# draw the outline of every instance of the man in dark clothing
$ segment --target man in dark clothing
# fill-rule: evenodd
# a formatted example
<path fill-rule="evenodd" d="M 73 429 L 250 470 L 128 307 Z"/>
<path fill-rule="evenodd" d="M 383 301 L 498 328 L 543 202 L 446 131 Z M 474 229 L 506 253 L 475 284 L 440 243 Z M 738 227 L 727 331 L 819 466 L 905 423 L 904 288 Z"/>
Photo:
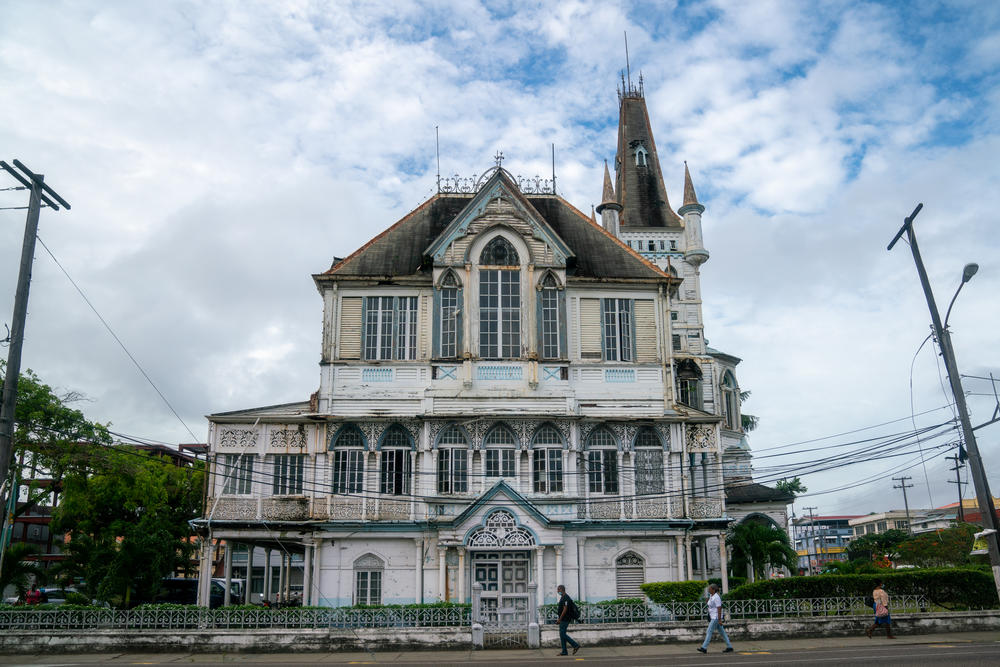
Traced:
<path fill-rule="evenodd" d="M 571 611 L 575 606 L 571 598 L 567 594 L 563 585 L 559 585 L 556 590 L 560 597 L 557 610 L 558 614 L 559 633 L 561 644 L 561 653 L 558 655 L 567 656 L 567 643 L 573 647 L 572 653 L 575 655 L 581 646 L 567 634 L 567 629 L 570 622 L 575 619 L 571 615 Z"/>

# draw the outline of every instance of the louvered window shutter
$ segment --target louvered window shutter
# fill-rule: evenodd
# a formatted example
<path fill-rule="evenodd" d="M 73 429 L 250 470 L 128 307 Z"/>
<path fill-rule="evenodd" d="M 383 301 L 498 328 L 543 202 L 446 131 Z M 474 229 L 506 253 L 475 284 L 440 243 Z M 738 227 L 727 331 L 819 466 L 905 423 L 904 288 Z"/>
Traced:
<path fill-rule="evenodd" d="M 361 355 L 362 317 L 362 309 L 363 299 L 359 297 L 344 297 L 341 302 L 340 331 L 340 351 L 339 358 L 344 359 L 360 359 Z"/>
<path fill-rule="evenodd" d="M 603 338 L 600 300 L 595 298 L 580 298 L 580 325 L 579 330 L 581 359 L 602 359 L 602 348 Z"/>
<path fill-rule="evenodd" d="M 635 300 L 634 305 L 634 322 L 636 337 L 636 361 L 640 363 L 655 363 L 657 359 L 657 341 L 654 300 Z"/>

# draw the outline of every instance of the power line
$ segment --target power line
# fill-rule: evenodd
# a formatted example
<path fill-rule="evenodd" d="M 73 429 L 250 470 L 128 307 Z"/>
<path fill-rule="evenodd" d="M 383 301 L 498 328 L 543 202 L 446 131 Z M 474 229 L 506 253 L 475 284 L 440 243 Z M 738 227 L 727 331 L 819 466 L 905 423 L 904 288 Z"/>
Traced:
<path fill-rule="evenodd" d="M 132 354 L 78 285 L 40 237 L 37 237 L 39 242 L 100 321 L 146 380 L 192 437 L 194 441 L 198 439 L 169 401 L 152 380 L 143 367 Z"/>

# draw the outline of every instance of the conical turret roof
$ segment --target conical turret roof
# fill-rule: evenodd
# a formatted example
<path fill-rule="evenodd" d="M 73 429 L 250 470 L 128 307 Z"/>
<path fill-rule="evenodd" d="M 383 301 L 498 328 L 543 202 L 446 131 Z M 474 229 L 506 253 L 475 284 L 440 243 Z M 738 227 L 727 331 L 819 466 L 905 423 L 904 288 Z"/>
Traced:
<path fill-rule="evenodd" d="M 621 221 L 622 227 L 661 227 L 682 228 L 681 217 L 670 207 L 644 98 L 638 93 L 621 96 L 618 145 L 616 160 L 616 191 L 618 201 L 622 208 Z"/>

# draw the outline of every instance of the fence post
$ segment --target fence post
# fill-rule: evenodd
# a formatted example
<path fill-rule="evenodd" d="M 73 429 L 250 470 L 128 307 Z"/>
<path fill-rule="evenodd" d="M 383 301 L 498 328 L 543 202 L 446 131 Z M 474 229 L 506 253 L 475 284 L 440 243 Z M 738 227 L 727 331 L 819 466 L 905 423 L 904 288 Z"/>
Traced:
<path fill-rule="evenodd" d="M 538 586 L 537 582 L 532 582 L 528 584 L 528 644 L 529 648 L 540 648 L 540 627 L 538 614 L 537 595 L 537 590 Z"/>
<path fill-rule="evenodd" d="M 475 582 L 472 587 L 472 605 L 471 609 L 472 631 L 472 643 L 474 649 L 482 649 L 484 646 L 484 632 L 480 613 L 481 603 L 481 598 L 483 587 L 480 582 Z"/>

